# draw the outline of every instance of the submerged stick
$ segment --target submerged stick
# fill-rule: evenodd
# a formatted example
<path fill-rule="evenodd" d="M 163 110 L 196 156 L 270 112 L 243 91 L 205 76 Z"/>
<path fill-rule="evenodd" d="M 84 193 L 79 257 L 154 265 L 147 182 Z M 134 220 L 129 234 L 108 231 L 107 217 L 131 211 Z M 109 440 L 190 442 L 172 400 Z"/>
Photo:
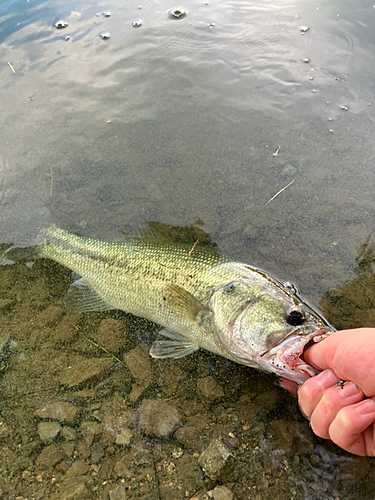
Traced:
<path fill-rule="evenodd" d="M 199 240 L 198 238 L 189 252 L 186 258 L 185 259 L 186 262 L 189 258 L 194 249 L 199 241 Z"/>
<path fill-rule="evenodd" d="M 266 204 L 267 205 L 272 201 L 282 192 L 295 182 L 295 179 L 293 179 L 290 183 L 283 188 L 274 195 Z"/>
<path fill-rule="evenodd" d="M 14 68 L 10 62 L 8 62 L 8 64 L 11 69 L 13 73 L 17 73 L 16 72 Z"/>

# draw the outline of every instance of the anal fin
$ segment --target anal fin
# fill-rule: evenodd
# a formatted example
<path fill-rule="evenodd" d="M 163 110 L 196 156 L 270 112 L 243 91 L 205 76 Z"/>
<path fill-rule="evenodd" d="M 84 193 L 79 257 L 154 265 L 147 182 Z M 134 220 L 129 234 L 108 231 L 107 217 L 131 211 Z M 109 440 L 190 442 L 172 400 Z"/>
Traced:
<path fill-rule="evenodd" d="M 155 341 L 152 345 L 150 350 L 150 354 L 152 357 L 161 359 L 166 358 L 181 358 L 191 354 L 199 349 L 199 346 L 193 344 L 187 340 L 165 340 L 161 341 Z"/>

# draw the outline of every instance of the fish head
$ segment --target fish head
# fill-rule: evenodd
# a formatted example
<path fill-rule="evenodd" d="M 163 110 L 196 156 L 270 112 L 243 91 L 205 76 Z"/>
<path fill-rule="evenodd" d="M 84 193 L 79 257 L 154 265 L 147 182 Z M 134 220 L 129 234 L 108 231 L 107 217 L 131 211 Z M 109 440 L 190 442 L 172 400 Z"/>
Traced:
<path fill-rule="evenodd" d="M 317 370 L 301 359 L 307 343 L 318 342 L 334 331 L 333 327 L 299 295 L 295 288 L 263 273 L 260 274 L 252 268 L 249 274 L 235 279 L 214 289 L 211 296 L 210 305 L 213 315 L 214 331 L 229 357 L 239 363 L 274 373 L 302 385 L 306 379 L 317 374 Z"/>

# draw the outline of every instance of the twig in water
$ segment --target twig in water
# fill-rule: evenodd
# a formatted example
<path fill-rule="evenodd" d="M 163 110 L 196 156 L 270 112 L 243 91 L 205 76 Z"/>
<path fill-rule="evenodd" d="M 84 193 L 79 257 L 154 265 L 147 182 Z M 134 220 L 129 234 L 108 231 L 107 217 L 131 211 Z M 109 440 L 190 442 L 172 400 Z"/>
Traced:
<path fill-rule="evenodd" d="M 185 259 L 186 262 L 192 253 L 194 249 L 199 241 L 199 239 L 196 240 L 198 241 L 196 241 L 191 249 L 188 254 L 186 258 Z"/>
<path fill-rule="evenodd" d="M 276 150 L 274 154 L 273 152 L 273 156 L 276 157 L 280 149 L 280 146 L 278 146 L 277 150 Z"/>
<path fill-rule="evenodd" d="M 168 398 L 163 401 L 167 402 L 170 401 L 174 399 L 176 399 L 180 396 L 185 393 L 185 389 L 183 389 L 176 394 L 175 395 Z"/>
<path fill-rule="evenodd" d="M 14 68 L 10 62 L 8 62 L 8 64 L 11 69 L 13 73 L 17 73 L 16 72 Z"/>
<path fill-rule="evenodd" d="M 295 179 L 293 179 L 290 183 L 283 188 L 274 195 L 266 204 L 267 205 L 272 201 L 282 192 L 295 182 Z"/>
<path fill-rule="evenodd" d="M 118 358 L 113 354 L 103 347 L 96 343 L 92 340 L 85 336 L 81 331 L 79 327 L 75 325 L 75 328 L 82 337 L 90 343 L 96 347 L 97 347 L 108 354 L 110 356 L 113 358 L 123 366 L 125 367 L 125 364 Z"/>

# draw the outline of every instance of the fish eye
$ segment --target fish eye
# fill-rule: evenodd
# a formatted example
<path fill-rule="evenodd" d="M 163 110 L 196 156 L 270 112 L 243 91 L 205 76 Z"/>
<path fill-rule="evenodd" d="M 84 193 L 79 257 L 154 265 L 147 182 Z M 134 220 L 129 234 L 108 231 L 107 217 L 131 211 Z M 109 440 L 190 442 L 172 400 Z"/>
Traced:
<path fill-rule="evenodd" d="M 301 311 L 297 309 L 296 310 L 292 310 L 288 311 L 286 320 L 289 325 L 294 326 L 298 326 L 302 324 L 305 320 L 305 317 L 302 311 Z"/>

